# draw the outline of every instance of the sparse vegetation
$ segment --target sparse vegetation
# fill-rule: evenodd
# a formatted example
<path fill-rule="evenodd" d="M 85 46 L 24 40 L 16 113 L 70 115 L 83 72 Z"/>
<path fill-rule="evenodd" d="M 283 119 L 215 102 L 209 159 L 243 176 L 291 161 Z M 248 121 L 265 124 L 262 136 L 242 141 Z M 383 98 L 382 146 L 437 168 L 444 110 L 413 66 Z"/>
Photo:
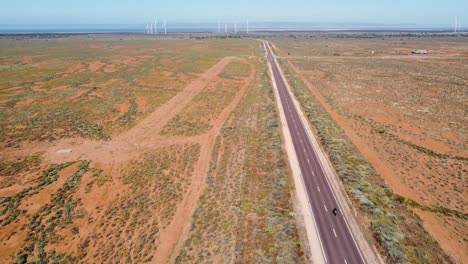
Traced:
<path fill-rule="evenodd" d="M 74 162 L 68 162 L 68 163 L 52 165 L 42 173 L 38 180 L 37 185 L 33 187 L 29 187 L 21 191 L 13 196 L 7 197 L 0 197 L 0 214 L 1 220 L 0 227 L 5 226 L 16 220 L 18 216 L 24 212 L 18 209 L 19 206 L 24 198 L 29 197 L 33 195 L 38 193 L 44 186 L 48 185 L 57 180 L 59 171 L 71 165 Z"/>
<path fill-rule="evenodd" d="M 33 155 L 15 160 L 16 161 L 6 160 L 1 160 L 0 163 L 0 176 L 2 176 L 6 177 L 18 175 L 20 173 L 37 168 L 40 164 L 42 160 L 41 153 L 35 153 Z"/>
<path fill-rule="evenodd" d="M 73 195 L 76 191 L 83 175 L 89 170 L 89 161 L 80 161 L 77 170 L 69 176 L 63 185 L 52 197 L 50 201 L 29 217 L 29 223 L 27 227 L 27 234 L 25 239 L 21 248 L 17 253 L 17 262 L 22 263 L 27 262 L 30 256 L 35 256 L 36 262 L 41 263 L 47 263 L 58 258 L 59 260 L 76 262 L 76 259 L 64 254 L 56 255 L 55 251 L 45 252 L 45 246 L 59 240 L 61 236 L 58 234 L 58 230 L 64 229 L 73 224 L 73 220 L 77 217 L 75 209 L 80 203 L 80 199 L 74 199 Z M 55 165 L 45 171 L 38 186 L 43 186 L 57 180 L 57 172 L 71 164 L 72 163 L 65 163 L 67 164 Z M 78 228 L 72 225 L 72 234 L 78 234 Z"/>
<path fill-rule="evenodd" d="M 217 138 L 206 182 L 206 190 L 200 198 L 192 220 L 190 233 L 176 259 L 176 263 L 225 262 L 256 263 L 260 262 L 293 263 L 305 262 L 292 213 L 291 197 L 292 183 L 286 171 L 287 166 L 282 153 L 277 114 L 273 97 L 273 92 L 267 72 L 266 65 L 263 60 L 257 60 L 257 66 L 260 70 L 242 102 L 224 125 L 221 135 Z"/>
<path fill-rule="evenodd" d="M 109 140 L 112 135 L 128 129 L 174 95 L 200 73 L 205 71 L 221 58 L 230 55 L 240 54 L 252 48 L 252 44 L 244 40 L 231 40 L 227 49 L 222 40 L 207 40 L 203 41 L 189 40 L 134 40 L 126 39 L 122 42 L 104 39 L 95 41 L 83 38 L 83 39 L 42 41 L 37 39 L 26 42 L 4 39 L 0 40 L 0 110 L 0 140 L 3 147 L 14 147 L 22 140 L 49 141 L 76 136 L 98 140 Z M 130 107 L 121 117 L 115 107 L 123 99 L 130 100 Z M 138 107 L 137 97 L 145 98 L 145 108 Z"/>
<path fill-rule="evenodd" d="M 85 258 L 87 254 L 87 245 L 91 244 L 96 249 L 92 259 L 102 262 L 122 261 L 127 262 L 149 262 L 158 246 L 159 230 L 166 227 L 171 221 L 179 202 L 191 183 L 190 177 L 193 173 L 194 166 L 199 156 L 199 144 L 188 144 L 181 146 L 172 146 L 164 148 L 160 148 L 144 154 L 142 158 L 131 162 L 126 169 L 122 179 L 125 184 L 129 186 L 130 190 L 113 200 L 105 209 L 102 219 L 97 219 L 99 225 L 95 232 L 87 236 L 81 243 L 81 258 Z M 116 252 L 115 248 L 126 248 Z M 136 237 L 136 240 L 131 239 Z"/>
<path fill-rule="evenodd" d="M 174 118 L 166 125 L 162 131 L 162 135 L 178 135 L 191 136 L 206 133 L 212 127 L 211 123 L 215 120 L 223 110 L 232 100 L 239 89 L 239 87 L 250 72 L 250 66 L 244 62 L 232 62 L 218 75 L 226 79 L 212 81 L 203 91 L 194 98 L 192 102 L 188 105 Z"/>
<path fill-rule="evenodd" d="M 392 263 L 452 263 L 453 261 L 428 234 L 421 225 L 421 221 L 406 205 L 399 202 L 400 196 L 396 195 L 382 180 L 366 159 L 362 158 L 360 153 L 344 134 L 343 130 L 330 116 L 299 77 L 293 73 L 288 64 L 280 60 L 289 82 L 293 84 L 293 91 L 303 107 L 307 117 L 315 129 L 322 144 L 325 148 L 338 174 L 343 181 L 348 193 L 365 214 L 368 221 L 369 229 L 373 234 L 383 251 Z M 381 129 L 375 132 L 381 134 L 386 131 Z"/>

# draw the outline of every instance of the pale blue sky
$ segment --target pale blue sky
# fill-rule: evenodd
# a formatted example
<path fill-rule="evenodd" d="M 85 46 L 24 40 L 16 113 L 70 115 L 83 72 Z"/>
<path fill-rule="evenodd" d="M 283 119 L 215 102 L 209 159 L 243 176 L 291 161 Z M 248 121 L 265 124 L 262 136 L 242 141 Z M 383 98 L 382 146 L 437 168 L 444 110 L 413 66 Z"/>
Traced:
<path fill-rule="evenodd" d="M 468 22 L 468 1 L 456 0 L 437 1 L 423 0 L 282 0 L 237 0 L 233 1 L 219 0 L 174 0 L 156 1 L 142 0 L 138 1 L 125 0 L 4 0 L 0 4 L 0 24 L 103 24 L 122 24 L 141 23 L 153 18 L 166 18 L 170 21 L 215 21 L 219 19 L 228 20 L 249 19 L 253 21 L 290 21 L 313 22 L 348 22 L 398 24 L 409 23 L 423 25 L 452 25 L 455 16 L 459 16 L 460 23 Z"/>

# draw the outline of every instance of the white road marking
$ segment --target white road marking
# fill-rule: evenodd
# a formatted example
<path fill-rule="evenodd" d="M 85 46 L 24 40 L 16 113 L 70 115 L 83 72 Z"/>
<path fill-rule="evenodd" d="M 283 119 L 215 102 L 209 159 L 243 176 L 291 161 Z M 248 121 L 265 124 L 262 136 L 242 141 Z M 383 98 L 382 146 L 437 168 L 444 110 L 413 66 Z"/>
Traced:
<path fill-rule="evenodd" d="M 337 235 L 334 228 L 333 227 L 333 231 L 336 238 L 337 236 Z"/>
<path fill-rule="evenodd" d="M 310 160 L 308 159 L 307 160 L 307 161 L 310 165 Z"/>
<path fill-rule="evenodd" d="M 344 260 L 345 264 L 347 264 L 347 260 L 345 258 Z"/>
<path fill-rule="evenodd" d="M 317 186 L 318 191 L 321 192 L 319 187 Z"/>
<path fill-rule="evenodd" d="M 303 150 L 304 154 L 306 151 L 304 147 Z"/>
<path fill-rule="evenodd" d="M 326 212 L 328 212 L 327 208 L 326 208 L 325 204 L 323 205 Z"/>

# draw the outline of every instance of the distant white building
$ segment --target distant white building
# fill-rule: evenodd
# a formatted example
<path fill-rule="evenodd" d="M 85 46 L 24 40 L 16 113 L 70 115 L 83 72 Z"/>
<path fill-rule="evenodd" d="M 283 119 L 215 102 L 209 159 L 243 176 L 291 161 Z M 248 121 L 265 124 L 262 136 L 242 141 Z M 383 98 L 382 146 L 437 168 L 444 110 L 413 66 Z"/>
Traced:
<path fill-rule="evenodd" d="M 428 52 L 427 50 L 416 50 L 412 51 L 412 54 L 421 54 L 425 55 L 429 53 Z"/>

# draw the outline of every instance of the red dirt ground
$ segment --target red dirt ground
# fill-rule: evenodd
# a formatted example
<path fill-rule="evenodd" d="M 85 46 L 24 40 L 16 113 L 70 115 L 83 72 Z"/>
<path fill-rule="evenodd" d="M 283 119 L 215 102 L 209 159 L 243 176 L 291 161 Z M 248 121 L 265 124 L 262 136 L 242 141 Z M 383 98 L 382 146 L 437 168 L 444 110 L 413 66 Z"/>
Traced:
<path fill-rule="evenodd" d="M 467 142 L 452 130 L 447 130 L 442 134 L 446 139 L 437 140 L 427 134 L 428 130 L 424 128 L 431 125 L 432 121 L 426 122 L 426 117 L 413 121 L 399 114 L 392 115 L 392 111 L 385 111 L 387 105 L 377 101 L 365 100 L 359 97 L 365 95 L 356 93 L 346 98 L 342 92 L 332 93 L 333 88 L 319 89 L 313 83 L 315 79 L 325 78 L 323 73 L 319 72 L 302 71 L 290 60 L 289 65 L 297 75 L 301 78 L 317 99 L 335 121 L 343 128 L 346 135 L 395 192 L 412 199 L 423 205 L 432 205 L 437 204 L 466 213 L 467 194 L 463 189 L 466 183 L 449 174 L 456 173 L 450 168 L 461 166 L 454 160 L 443 161 L 447 164 L 439 168 L 434 165 L 434 158 L 422 154 L 415 149 L 403 144 L 399 140 L 404 140 L 441 154 L 459 155 L 463 157 L 468 156 L 467 150 L 456 146 L 462 146 Z M 418 212 L 424 222 L 424 226 L 428 231 L 442 246 L 447 252 L 463 263 L 468 261 L 466 251 L 467 241 L 462 237 L 454 235 L 452 226 L 433 213 L 423 212 Z M 379 124 L 390 125 L 399 129 L 390 131 L 395 137 L 383 137 L 374 131 L 372 127 L 358 120 L 344 116 L 343 112 L 351 112 Z M 337 75 L 335 80 L 340 81 L 341 76 Z M 444 186 L 456 186 L 450 189 L 444 188 Z M 333 96 L 332 104 L 328 99 Z M 356 100 L 356 103 L 345 100 Z M 412 160 L 409 167 L 408 159 Z M 446 138 L 451 140 L 450 145 Z"/>
<path fill-rule="evenodd" d="M 92 160 L 91 167 L 103 169 L 102 176 L 110 177 L 111 181 L 101 186 L 94 186 L 91 192 L 87 193 L 83 186 L 92 181 L 90 173 L 84 174 L 79 190 L 74 196 L 82 199 L 84 215 L 98 219 L 105 211 L 106 205 L 120 195 L 127 192 L 128 186 L 121 181 L 118 176 L 122 173 L 121 169 L 130 161 L 138 158 L 147 150 L 155 147 L 159 147 L 190 143 L 196 143 L 201 146 L 199 158 L 196 163 L 189 188 L 184 194 L 169 225 L 159 230 L 159 237 L 165 239 L 158 239 L 157 246 L 153 261 L 157 263 L 163 262 L 169 258 L 175 258 L 171 255 L 175 247 L 180 247 L 180 242 L 190 226 L 190 219 L 195 207 L 197 198 L 205 186 L 205 179 L 208 169 L 215 140 L 226 118 L 242 98 L 255 75 L 255 66 L 247 60 L 230 57 L 226 57 L 200 76 L 192 81 L 180 92 L 132 128 L 120 135 L 115 136 L 111 141 L 96 141 L 79 138 L 70 138 L 51 142 L 23 142 L 19 148 L 8 153 L 9 157 L 26 156 L 30 153 L 41 152 L 47 164 L 79 160 Z M 212 129 L 205 134 L 193 137 L 167 137 L 158 135 L 162 128 L 174 117 L 224 69 L 231 61 L 240 61 L 250 65 L 251 71 L 230 103 L 215 120 L 211 121 Z M 66 178 L 66 174 L 76 169 L 77 163 L 60 172 L 59 180 L 45 188 L 39 193 L 27 199 L 21 206 L 29 211 L 39 208 L 44 201 L 60 186 Z M 68 252 L 76 247 L 81 239 L 92 233 L 98 223 L 89 223 L 84 220 L 88 217 L 79 218 L 75 223 L 80 229 L 79 237 L 69 236 L 64 237 L 74 237 L 74 240 L 65 239 L 53 247 L 59 252 Z M 0 261 L 10 261 L 9 256 L 17 251 L 25 234 L 19 232 L 8 240 L 8 246 L 1 247 L 6 251 L 1 255 L 9 259 L 0 259 Z M 7 234 L 16 229 L 28 219 L 23 217 L 14 225 L 9 225 L 7 229 L 2 229 L 2 234 Z M 146 97 L 140 95 L 137 100 L 139 112 L 146 107 Z M 115 105 L 121 113 L 125 113 L 129 107 L 129 101 Z M 74 100 L 87 90 L 81 90 L 66 100 Z M 1 191 L 10 194 L 19 190 L 12 186 L 7 190 Z M 86 261 L 93 262 L 92 252 L 87 256 Z M 129 58 L 127 63 L 132 63 L 135 58 Z M 93 68 L 97 70 L 103 66 L 99 65 Z M 3 236 L 0 240 L 5 241 Z M 61 151 L 70 149 L 72 151 Z"/>

